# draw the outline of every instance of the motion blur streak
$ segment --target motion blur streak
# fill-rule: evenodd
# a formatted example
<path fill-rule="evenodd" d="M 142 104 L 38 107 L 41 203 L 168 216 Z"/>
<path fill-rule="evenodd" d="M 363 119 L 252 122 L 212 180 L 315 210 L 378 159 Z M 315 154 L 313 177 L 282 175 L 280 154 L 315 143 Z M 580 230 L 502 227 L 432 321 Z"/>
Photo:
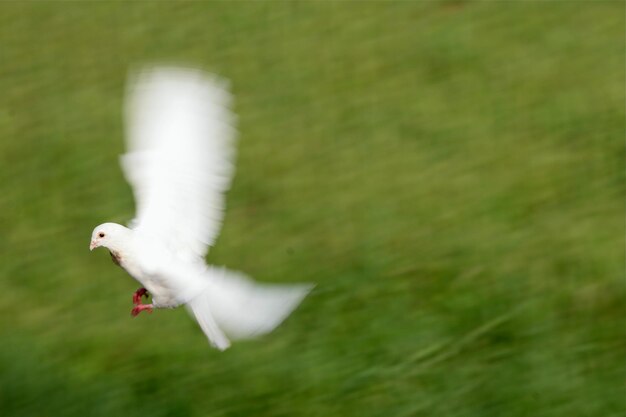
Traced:
<path fill-rule="evenodd" d="M 471 2 L 467 1 L 339 2 L 0 2 L 0 289 L 0 416 L 194 416 L 353 417 L 618 416 L 626 407 L 623 386 L 625 371 L 623 330 L 626 304 L 624 270 L 624 61 L 624 2 Z M 135 65 L 166 60 L 192 62 L 232 80 L 239 131 L 237 171 L 227 197 L 224 227 L 207 262 L 232 266 L 270 282 L 317 282 L 316 290 L 271 337 L 236 344 L 225 353 L 208 350 L 204 337 L 182 309 L 130 319 L 127 309 L 136 284 L 106 258 L 86 251 L 85 232 L 104 219 L 122 224 L 134 214 L 133 196 L 114 162 L 124 149 L 122 106 L 127 70 Z"/>

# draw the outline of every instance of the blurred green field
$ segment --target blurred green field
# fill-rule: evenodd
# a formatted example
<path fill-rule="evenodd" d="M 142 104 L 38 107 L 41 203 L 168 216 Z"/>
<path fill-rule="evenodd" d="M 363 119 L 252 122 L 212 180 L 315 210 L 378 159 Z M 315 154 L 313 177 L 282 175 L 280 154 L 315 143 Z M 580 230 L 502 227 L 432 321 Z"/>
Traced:
<path fill-rule="evenodd" d="M 625 412 L 626 292 L 624 253 L 625 5 L 620 2 L 403 2 L 132 3 L 10 2 L 0 4 L 0 341 L 0 416 L 293 416 L 297 417 L 488 416 L 623 416 Z M 127 222 L 134 214 L 133 199 L 116 161 L 123 148 L 122 103 L 126 73 L 132 66 L 165 60 L 199 64 L 231 80 L 239 119 L 239 156 L 222 235 L 207 260 L 244 271 L 264 282 L 317 282 L 317 289 L 277 332 L 258 340 L 238 343 L 224 354 L 212 349 L 183 308 L 130 319 L 131 295 L 138 285 L 112 264 L 106 251 L 88 252 L 91 228 L 105 221 Z"/>

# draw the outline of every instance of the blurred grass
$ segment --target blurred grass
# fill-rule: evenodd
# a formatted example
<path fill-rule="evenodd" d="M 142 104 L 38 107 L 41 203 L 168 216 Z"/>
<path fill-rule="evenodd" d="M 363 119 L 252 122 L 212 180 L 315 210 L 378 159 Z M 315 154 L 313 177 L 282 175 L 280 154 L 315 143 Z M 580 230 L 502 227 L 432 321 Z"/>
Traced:
<path fill-rule="evenodd" d="M 624 218 L 624 4 L 619 2 L 453 2 L 284 3 L 280 2 L 4 3 L 0 4 L 0 231 L 0 341 L 0 416 L 345 416 L 624 416 L 625 343 Z M 133 200 L 116 162 L 123 149 L 121 105 L 127 68 L 164 59 L 197 63 L 231 79 L 240 121 L 239 159 L 223 232 L 208 261 L 244 271 L 260 280 L 282 282 L 315 281 L 319 288 L 281 328 L 267 338 L 239 343 L 223 354 L 209 348 L 200 332 L 182 309 L 130 320 L 131 293 L 138 285 L 112 264 L 105 252 L 90 254 L 87 248 L 91 228 L 106 220 L 125 222 L 133 216 Z"/>

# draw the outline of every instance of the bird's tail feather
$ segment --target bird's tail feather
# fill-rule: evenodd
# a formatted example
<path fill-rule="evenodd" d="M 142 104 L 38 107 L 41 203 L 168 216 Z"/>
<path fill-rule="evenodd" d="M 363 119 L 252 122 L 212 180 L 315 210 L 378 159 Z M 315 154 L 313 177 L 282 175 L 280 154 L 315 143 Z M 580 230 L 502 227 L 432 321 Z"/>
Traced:
<path fill-rule="evenodd" d="M 206 271 L 209 284 L 203 292 L 189 301 L 187 307 L 196 319 L 212 345 L 223 351 L 230 346 L 229 338 L 234 340 L 250 338 L 270 332 L 280 324 L 297 306 L 314 286 L 310 284 L 284 285 L 273 285 L 256 283 L 242 274 L 222 268 L 210 268 Z"/>

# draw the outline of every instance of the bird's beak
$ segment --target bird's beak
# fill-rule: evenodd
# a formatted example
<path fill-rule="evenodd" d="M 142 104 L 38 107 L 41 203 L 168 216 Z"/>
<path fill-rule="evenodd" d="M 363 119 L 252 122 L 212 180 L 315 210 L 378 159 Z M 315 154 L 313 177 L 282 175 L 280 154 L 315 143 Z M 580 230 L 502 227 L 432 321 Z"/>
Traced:
<path fill-rule="evenodd" d="M 92 252 L 94 248 L 98 247 L 98 246 L 97 242 L 93 241 L 92 242 L 91 240 L 89 248 Z"/>

